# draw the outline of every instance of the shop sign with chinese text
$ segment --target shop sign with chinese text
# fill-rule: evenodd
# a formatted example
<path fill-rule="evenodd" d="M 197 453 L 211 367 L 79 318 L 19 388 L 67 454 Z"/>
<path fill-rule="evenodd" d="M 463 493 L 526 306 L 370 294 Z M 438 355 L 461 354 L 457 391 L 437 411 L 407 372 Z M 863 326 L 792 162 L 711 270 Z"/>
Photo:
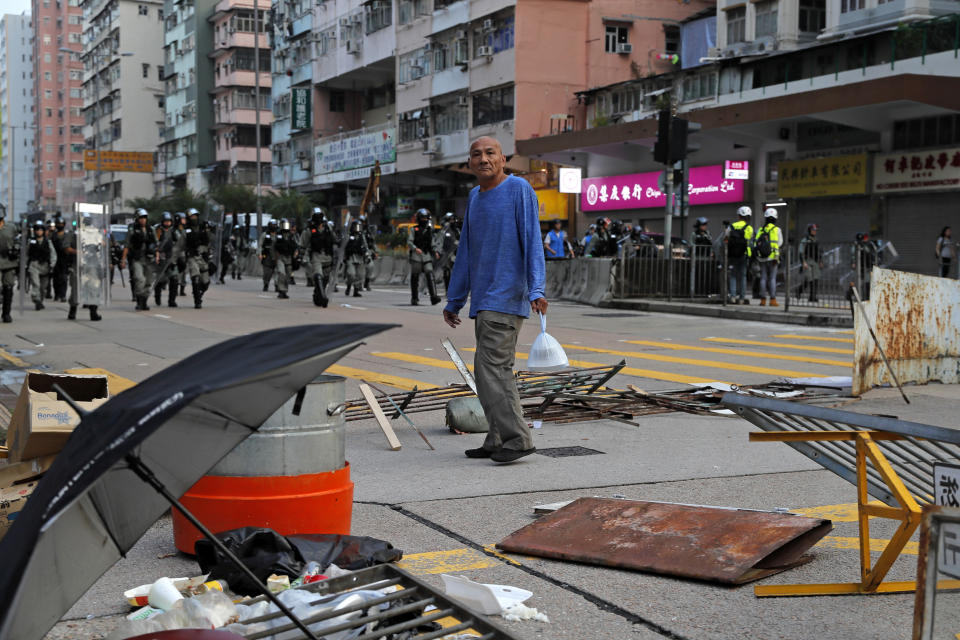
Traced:
<path fill-rule="evenodd" d="M 782 198 L 798 198 L 865 194 L 867 187 L 867 154 L 854 154 L 801 160 L 781 161 L 778 166 L 778 195 Z"/>
<path fill-rule="evenodd" d="M 311 89 L 308 87 L 293 87 L 291 91 L 292 118 L 291 129 L 297 130 L 310 129 L 312 112 L 311 103 Z"/>
<path fill-rule="evenodd" d="M 952 189 L 960 188 L 960 149 L 952 148 L 924 151 L 906 151 L 889 154 L 877 155 L 874 160 L 874 172 L 873 185 L 874 193 Z"/>
<path fill-rule="evenodd" d="M 666 203 L 666 195 L 658 188 L 658 182 L 661 172 L 646 172 L 642 173 L 610 177 L 587 178 L 582 181 L 581 206 L 584 212 L 597 211 L 665 207 Z M 688 200 L 690 205 L 697 205 L 741 202 L 744 198 L 744 181 L 724 179 L 724 165 L 703 166 L 689 169 Z"/>

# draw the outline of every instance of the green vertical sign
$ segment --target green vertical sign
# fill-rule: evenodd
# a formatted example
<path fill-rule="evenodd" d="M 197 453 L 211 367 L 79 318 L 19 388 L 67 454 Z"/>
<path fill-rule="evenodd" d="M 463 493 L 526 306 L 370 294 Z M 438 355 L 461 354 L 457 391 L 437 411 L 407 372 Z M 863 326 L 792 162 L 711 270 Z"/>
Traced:
<path fill-rule="evenodd" d="M 311 89 L 308 87 L 293 87 L 291 99 L 292 107 L 292 129 L 297 130 L 307 129 L 311 128 L 311 116 L 312 112 L 311 103 Z"/>

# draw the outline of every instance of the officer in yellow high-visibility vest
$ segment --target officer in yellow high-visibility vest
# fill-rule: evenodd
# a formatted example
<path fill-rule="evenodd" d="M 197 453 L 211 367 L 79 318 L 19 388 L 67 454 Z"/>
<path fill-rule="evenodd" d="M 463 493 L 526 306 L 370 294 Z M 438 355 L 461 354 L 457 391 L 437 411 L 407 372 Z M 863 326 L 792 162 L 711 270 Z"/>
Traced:
<path fill-rule="evenodd" d="M 737 211 L 739 218 L 726 229 L 724 241 L 726 246 L 727 258 L 730 270 L 729 274 L 728 301 L 734 304 L 749 304 L 746 292 L 746 276 L 751 254 L 754 231 L 750 223 L 752 216 L 752 209 L 748 206 L 740 206 Z"/>
<path fill-rule="evenodd" d="M 764 212 L 764 226 L 757 231 L 754 243 L 753 253 L 760 266 L 760 306 L 766 305 L 766 300 L 769 293 L 770 306 L 779 306 L 776 298 L 777 274 L 780 257 L 780 248 L 783 243 L 783 236 L 776 224 L 778 215 L 775 208 L 767 208 Z"/>

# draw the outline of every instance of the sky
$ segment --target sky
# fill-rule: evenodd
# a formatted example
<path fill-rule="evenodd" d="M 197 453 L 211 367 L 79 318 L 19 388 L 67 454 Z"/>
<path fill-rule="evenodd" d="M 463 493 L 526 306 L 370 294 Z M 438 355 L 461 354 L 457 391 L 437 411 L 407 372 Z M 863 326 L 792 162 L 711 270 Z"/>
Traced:
<path fill-rule="evenodd" d="M 0 3 L 0 13 L 6 13 L 18 15 L 26 11 L 29 13 L 31 5 L 31 0 L 5 0 Z"/>

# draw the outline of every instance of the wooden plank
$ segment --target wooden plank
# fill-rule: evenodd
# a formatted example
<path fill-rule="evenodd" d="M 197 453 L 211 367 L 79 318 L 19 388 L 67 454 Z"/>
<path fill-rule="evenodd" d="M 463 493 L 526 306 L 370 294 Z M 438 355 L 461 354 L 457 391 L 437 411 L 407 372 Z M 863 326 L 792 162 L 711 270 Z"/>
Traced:
<path fill-rule="evenodd" d="M 395 451 L 400 450 L 402 446 L 374 395 L 371 389 L 367 384 L 361 383 L 359 389 L 371 410 L 375 418 L 387 439 L 391 450 Z"/>

